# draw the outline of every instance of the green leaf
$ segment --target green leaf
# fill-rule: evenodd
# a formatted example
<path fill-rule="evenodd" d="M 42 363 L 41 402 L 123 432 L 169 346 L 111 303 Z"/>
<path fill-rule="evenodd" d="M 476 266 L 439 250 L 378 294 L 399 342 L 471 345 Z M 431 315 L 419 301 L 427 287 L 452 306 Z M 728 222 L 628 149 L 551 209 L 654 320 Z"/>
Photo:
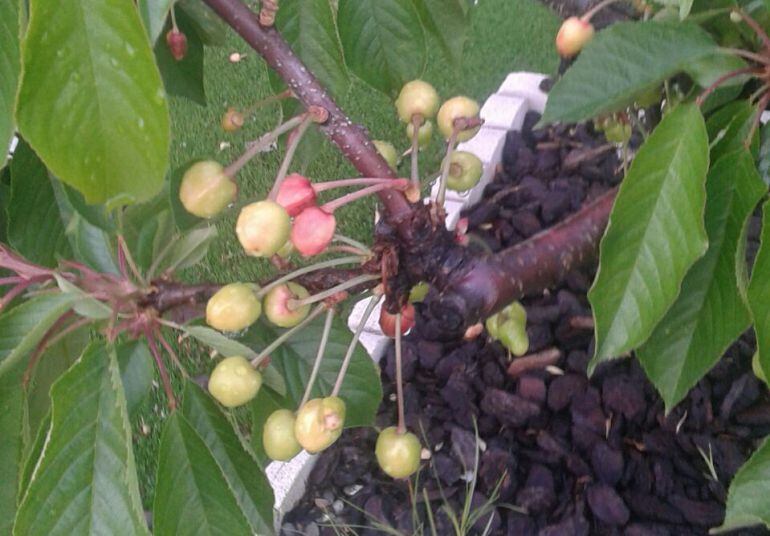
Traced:
<path fill-rule="evenodd" d="M 767 123 L 761 127 L 761 144 L 758 151 L 758 170 L 763 181 L 768 185 L 770 185 L 770 123 Z"/>
<path fill-rule="evenodd" d="M 157 41 L 165 26 L 172 0 L 138 0 L 137 4 L 141 18 L 148 35 L 151 45 Z"/>
<path fill-rule="evenodd" d="M 757 110 L 747 100 L 736 100 L 721 108 L 710 116 L 706 124 L 708 134 L 711 141 L 711 148 L 710 157 L 712 161 L 716 162 L 724 155 L 743 148 L 746 139 L 753 124 Z M 753 154 L 757 149 L 757 136 L 752 139 L 751 149 Z"/>
<path fill-rule="evenodd" d="M 764 204 L 761 237 L 761 244 L 754 263 L 751 280 L 748 289 L 748 302 L 756 333 L 757 345 L 760 366 L 766 378 L 770 378 L 770 200 Z"/>
<path fill-rule="evenodd" d="M 248 346 L 230 338 L 215 330 L 204 326 L 180 326 L 183 331 L 226 357 L 237 356 L 241 356 L 250 360 L 257 357 L 257 353 Z M 276 370 L 274 366 L 270 366 L 262 370 L 264 384 L 270 387 L 282 395 L 286 394 L 286 385 L 282 377 Z"/>
<path fill-rule="evenodd" d="M 273 531 L 273 514 L 274 496 L 269 483 L 256 459 L 246 446 L 215 402 L 197 385 L 188 381 L 185 386 L 182 413 L 191 427 L 195 430 L 206 445 L 218 464 L 241 510 L 248 520 L 254 534 L 267 534 Z"/>
<path fill-rule="evenodd" d="M 90 223 L 75 210 L 64 189 L 64 185 L 52 177 L 51 181 L 55 194 L 62 220 L 65 224 L 66 234 L 75 259 L 100 272 L 119 274 L 118 268 L 112 255 L 113 249 L 108 233 L 102 229 Z"/>
<path fill-rule="evenodd" d="M 425 27 L 436 37 L 448 59 L 456 65 L 462 63 L 463 49 L 468 38 L 467 31 L 469 26 L 468 7 L 467 0 L 414 0 Z"/>
<path fill-rule="evenodd" d="M 112 310 L 108 305 L 103 302 L 98 300 L 75 285 L 70 282 L 57 272 L 54 277 L 60 290 L 65 294 L 72 296 L 73 300 L 72 308 L 80 316 L 97 320 L 104 320 L 112 317 Z"/>
<path fill-rule="evenodd" d="M 154 198 L 147 202 L 130 206 L 125 209 L 123 218 L 124 222 L 123 228 L 124 238 L 137 266 L 140 271 L 147 271 L 162 252 L 168 253 L 175 245 L 174 232 L 167 195 L 163 192 Z"/>
<path fill-rule="evenodd" d="M 153 509 L 154 519 L 153 533 L 157 536 L 173 536 L 190 534 L 232 536 L 253 534 L 248 522 L 240 507 L 226 478 L 213 455 L 203 440 L 182 414 L 177 412 L 171 415 L 166 422 L 161 439 L 155 496 Z"/>
<path fill-rule="evenodd" d="M 70 248 L 65 234 L 65 230 L 47 171 L 30 147 L 21 140 L 10 164 L 11 172 L 11 190 L 8 208 L 8 238 L 10 245 L 30 261 L 50 267 L 56 266 L 59 256 L 66 258 L 71 256 Z"/>
<path fill-rule="evenodd" d="M 682 105 L 666 115 L 638 152 L 626 177 L 621 184 L 600 249 L 600 262 L 597 277 L 589 293 L 596 325 L 596 352 L 589 367 L 591 371 L 602 361 L 618 356 L 641 345 L 648 337 L 679 294 L 681 282 L 690 267 L 706 250 L 707 238 L 703 222 L 705 202 L 705 179 L 708 166 L 708 140 L 702 116 L 696 105 Z"/>
<path fill-rule="evenodd" d="M 129 416 L 133 415 L 149 396 L 154 376 L 153 360 L 146 343 L 143 339 L 124 343 L 116 347 L 116 353 Z"/>
<path fill-rule="evenodd" d="M 26 493 L 33 474 L 44 449 L 50 428 L 51 417 L 49 410 L 43 417 L 31 444 L 28 446 L 26 456 L 23 461 L 22 470 L 19 476 L 18 497 L 23 497 Z"/>
<path fill-rule="evenodd" d="M 201 0 L 177 0 L 174 6 L 179 8 L 190 17 L 198 33 L 204 44 L 214 46 L 223 46 L 226 42 L 227 32 L 230 30 L 220 17 L 215 13 Z"/>
<path fill-rule="evenodd" d="M 286 0 L 281 2 L 276 18 L 276 26 L 293 50 L 309 69 L 334 96 L 340 97 L 346 94 L 350 85 L 350 81 L 344 61 L 331 6 L 329 0 Z"/>
<path fill-rule="evenodd" d="M 617 23 L 598 33 L 582 52 L 574 64 L 554 86 L 550 92 L 542 122 L 578 122 L 603 114 L 619 110 L 630 104 L 636 95 L 687 68 L 689 64 L 716 51 L 716 45 L 707 34 L 696 25 L 689 23 L 668 23 L 648 21 Z"/>
<path fill-rule="evenodd" d="M 44 294 L 34 297 L 6 312 L 0 316 L 0 376 L 12 367 L 37 345 L 49 328 L 55 323 L 57 319 L 71 308 L 74 300 L 71 296 L 58 293 L 54 294 Z"/>
<path fill-rule="evenodd" d="M 98 342 L 89 347 L 78 362 L 54 384 L 51 394 L 52 402 L 51 426 L 41 460 L 36 468 L 17 514 L 14 534 L 70 535 L 75 534 L 148 534 L 141 506 L 132 450 L 132 443 L 127 411 L 115 353 Z"/>
<path fill-rule="evenodd" d="M 185 35 L 187 39 L 187 52 L 184 58 L 178 61 L 172 56 L 165 39 L 158 40 L 154 48 L 154 52 L 163 82 L 168 94 L 185 97 L 203 106 L 207 105 L 203 77 L 204 79 L 203 67 L 204 63 L 203 44 L 193 24 L 183 10 L 179 10 L 176 16 L 179 28 Z"/>
<path fill-rule="evenodd" d="M 19 129 L 49 168 L 58 178 L 78 189 L 89 203 L 108 202 L 112 204 L 141 201 L 151 197 L 162 187 L 169 153 L 169 119 L 167 103 L 158 71 L 138 13 L 133 3 L 120 0 L 84 0 L 62 3 L 57 0 L 30 0 L 31 14 L 23 48 L 24 67 L 17 111 Z"/>
<path fill-rule="evenodd" d="M 416 9 L 410 0 L 339 0 L 337 19 L 341 41 L 348 65 L 352 71 L 367 83 L 379 90 L 392 95 L 396 94 L 404 83 L 419 77 L 423 72 L 427 56 L 425 37 Z"/>
<path fill-rule="evenodd" d="M 20 465 L 22 461 L 23 439 L 23 418 L 24 414 L 23 405 L 24 397 L 22 385 L 22 377 L 24 369 L 23 363 L 19 363 L 14 369 L 5 374 L 0 376 L 0 440 L 0 498 L 0 535 L 10 535 L 16 513 L 18 483 L 22 475 Z"/>
<path fill-rule="evenodd" d="M 757 524 L 763 524 L 770 529 L 770 503 L 767 499 L 770 494 L 770 438 L 766 438 L 760 446 L 746 463 L 737 472 L 730 485 L 727 501 L 725 521 L 718 530 L 724 531 Z"/>
<path fill-rule="evenodd" d="M 745 149 L 725 156 L 713 165 L 706 180 L 707 196 L 705 223 L 708 236 L 708 250 L 692 267 L 684 279 L 679 297 L 660 322 L 646 343 L 638 350 L 637 355 L 648 376 L 661 394 L 668 412 L 672 409 L 719 359 L 727 348 L 750 324 L 749 314 L 739 291 L 736 273 L 736 257 L 745 225 L 755 206 L 766 190 L 755 169 L 751 155 Z"/>
<path fill-rule="evenodd" d="M 217 236 L 217 228 L 213 225 L 204 227 L 191 229 L 180 236 L 173 241 L 173 245 L 168 252 L 157 265 L 156 273 L 161 273 L 165 271 L 177 271 L 194 265 L 201 261 L 206 255 L 208 251 L 208 247 Z"/>
<path fill-rule="evenodd" d="M 357 344 L 339 396 L 346 402 L 347 410 L 345 427 L 368 426 L 372 424 L 382 397 L 382 392 L 378 369 L 361 345 Z M 323 326 L 323 318 L 318 318 L 304 329 L 294 335 L 271 354 L 271 366 L 275 366 L 286 382 L 287 395 L 292 407 L 297 407 L 302 398 L 317 352 Z M 312 397 L 329 396 L 331 392 L 352 336 L 345 323 L 335 317 L 329 337 L 325 354 L 312 393 Z M 258 322 L 245 335 L 244 342 L 253 341 L 255 347 L 263 347 L 279 336 L 282 331 Z"/>
<path fill-rule="evenodd" d="M 20 26 L 19 0 L 6 0 L 0 3 L 0 50 L 0 168 L 5 164 L 7 157 L 7 151 L 14 132 L 14 113 L 16 106 L 17 89 L 20 72 L 20 50 L 19 46 Z"/>

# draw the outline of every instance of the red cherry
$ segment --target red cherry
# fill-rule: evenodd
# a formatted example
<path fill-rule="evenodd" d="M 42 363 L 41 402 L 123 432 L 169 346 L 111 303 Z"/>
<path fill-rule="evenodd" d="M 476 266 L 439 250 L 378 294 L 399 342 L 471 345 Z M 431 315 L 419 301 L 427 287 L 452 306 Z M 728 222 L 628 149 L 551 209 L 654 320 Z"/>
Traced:
<path fill-rule="evenodd" d="M 388 312 L 385 307 L 382 307 L 380 315 L 380 319 L 379 323 L 382 331 L 387 337 L 395 338 L 396 322 L 396 315 Z M 415 308 L 411 303 L 407 303 L 401 311 L 401 331 L 402 335 L 406 334 L 411 330 L 415 323 Z"/>
<path fill-rule="evenodd" d="M 171 29 L 166 35 L 166 41 L 172 55 L 176 61 L 181 61 L 186 56 L 187 50 L 187 38 L 183 33 L 176 29 Z"/>
<path fill-rule="evenodd" d="M 316 255 L 324 251 L 332 240 L 336 229 L 336 220 L 334 216 L 315 206 L 311 206 L 304 209 L 295 217 L 291 232 L 290 239 L 297 250 L 304 256 L 309 256 Z"/>
<path fill-rule="evenodd" d="M 316 201 L 316 194 L 311 182 L 305 177 L 299 174 L 294 173 L 286 177 L 281 183 L 276 197 L 276 201 L 279 205 L 283 206 L 291 217 L 296 216 L 306 208 L 315 205 Z"/>

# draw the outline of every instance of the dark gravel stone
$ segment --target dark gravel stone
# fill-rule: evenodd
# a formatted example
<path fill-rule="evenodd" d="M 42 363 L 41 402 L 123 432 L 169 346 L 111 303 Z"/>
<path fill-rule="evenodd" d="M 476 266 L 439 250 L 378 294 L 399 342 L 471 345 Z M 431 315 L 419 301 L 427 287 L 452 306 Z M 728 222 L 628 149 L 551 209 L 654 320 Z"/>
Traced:
<path fill-rule="evenodd" d="M 616 485 L 623 476 L 624 468 L 624 461 L 622 452 L 612 448 L 605 442 L 599 442 L 595 444 L 591 454 L 591 463 L 595 474 L 599 481 L 612 486 Z"/>
<path fill-rule="evenodd" d="M 533 513 L 541 513 L 550 509 L 556 500 L 556 496 L 553 475 L 549 469 L 541 465 L 533 465 L 528 475 L 524 486 L 517 495 L 517 505 L 522 507 Z"/>
<path fill-rule="evenodd" d="M 589 487 L 586 492 L 586 497 L 588 505 L 595 517 L 601 521 L 610 525 L 617 526 L 621 526 L 626 524 L 630 517 L 630 513 L 626 505 L 623 500 L 612 487 L 605 484 L 594 484 Z"/>
<path fill-rule="evenodd" d="M 633 420 L 638 416 L 642 414 L 646 404 L 643 390 L 639 382 L 636 382 L 626 375 L 619 375 L 606 378 L 602 385 L 602 398 L 606 407 L 613 412 L 623 414 L 628 420 Z"/>
<path fill-rule="evenodd" d="M 548 390 L 547 403 L 549 408 L 553 411 L 560 411 L 568 407 L 574 398 L 584 392 L 588 384 L 585 376 L 580 376 L 576 374 L 566 374 L 555 379 L 550 383 Z"/>
<path fill-rule="evenodd" d="M 538 415 L 541 412 L 539 406 L 512 393 L 498 389 L 490 389 L 485 395 L 481 403 L 482 410 L 494 416 L 502 423 L 512 426 L 522 426 L 530 419 Z"/>

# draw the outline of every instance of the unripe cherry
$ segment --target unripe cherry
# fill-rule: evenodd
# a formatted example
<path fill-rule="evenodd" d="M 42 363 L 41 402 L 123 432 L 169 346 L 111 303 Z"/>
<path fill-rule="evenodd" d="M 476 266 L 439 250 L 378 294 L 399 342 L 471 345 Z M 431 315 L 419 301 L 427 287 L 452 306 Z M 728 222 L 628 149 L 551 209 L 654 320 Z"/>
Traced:
<path fill-rule="evenodd" d="M 211 160 L 196 162 L 184 174 L 180 185 L 179 198 L 185 209 L 193 215 L 203 218 L 211 218 L 220 212 L 232 202 L 237 191 L 237 186 L 225 173 L 224 168 L 218 163 Z"/>
<path fill-rule="evenodd" d="M 410 291 L 409 298 L 409 302 L 413 303 L 418 302 L 422 302 L 428 294 L 430 287 L 428 283 L 424 281 L 421 281 L 413 286 Z"/>
<path fill-rule="evenodd" d="M 311 206 L 306 208 L 295 217 L 290 236 L 292 243 L 302 256 L 312 256 L 323 252 L 331 242 L 334 236 L 336 228 L 336 220 L 335 216 L 316 206 Z"/>
<path fill-rule="evenodd" d="M 578 17 L 573 16 L 566 19 L 562 24 L 557 34 L 555 41 L 557 51 L 560 56 L 564 58 L 571 58 L 578 54 L 583 48 L 594 36 L 594 27 L 590 22 L 585 21 Z"/>
<path fill-rule="evenodd" d="M 295 437 L 302 447 L 311 454 L 317 453 L 327 448 L 337 440 L 341 434 L 344 425 L 346 410 L 345 404 L 339 397 L 331 396 L 331 397 L 311 399 L 304 404 L 297 413 L 294 430 Z"/>
<path fill-rule="evenodd" d="M 186 56 L 187 50 L 187 39 L 185 35 L 176 28 L 172 28 L 166 35 L 166 41 L 171 54 L 176 61 L 181 61 Z"/>
<path fill-rule="evenodd" d="M 453 151 L 450 158 L 450 164 L 449 173 L 447 177 L 447 188 L 456 191 L 467 191 L 474 187 L 479 181 L 483 172 L 483 164 L 479 158 L 474 154 L 466 151 Z"/>
<path fill-rule="evenodd" d="M 308 316 L 310 309 L 310 305 L 305 305 L 294 308 L 289 308 L 289 301 L 306 298 L 309 296 L 309 292 L 299 284 L 293 282 L 289 282 L 284 284 L 276 286 L 268 292 L 264 299 L 264 309 L 265 315 L 271 323 L 279 327 L 288 328 L 294 327 Z"/>
<path fill-rule="evenodd" d="M 478 103 L 474 100 L 465 96 L 456 96 L 444 102 L 438 112 L 437 119 L 438 127 L 445 139 L 449 139 L 454 131 L 454 120 L 463 118 L 472 119 L 478 116 L 480 109 Z M 459 142 L 465 141 L 473 137 L 478 131 L 480 127 L 475 127 L 458 132 L 456 139 Z"/>
<path fill-rule="evenodd" d="M 425 119 L 432 118 L 436 113 L 440 101 L 439 96 L 434 87 L 430 84 L 421 80 L 414 80 L 405 84 L 402 88 L 395 104 L 399 117 L 404 123 L 410 123 L 413 116 L 419 114 Z"/>
<path fill-rule="evenodd" d="M 294 173 L 285 177 L 281 183 L 276 198 L 276 202 L 285 208 L 290 217 L 294 217 L 307 207 L 315 205 L 316 201 L 316 193 L 310 180 L 300 174 Z"/>
<path fill-rule="evenodd" d="M 396 315 L 389 313 L 384 306 L 381 308 L 379 324 L 382 331 L 387 337 L 395 338 L 396 328 Z M 403 308 L 401 312 L 401 331 L 402 335 L 406 334 L 411 330 L 415 323 L 415 308 L 411 303 L 407 303 Z"/>
<path fill-rule="evenodd" d="M 242 209 L 236 223 L 236 233 L 241 244 L 248 255 L 256 257 L 270 257 L 279 251 L 287 241 L 292 227 L 290 218 L 285 209 L 275 202 L 268 200 L 264 200 L 247 205 Z"/>
<path fill-rule="evenodd" d="M 245 121 L 243 114 L 233 107 L 229 107 L 223 116 L 221 122 L 222 129 L 228 132 L 234 132 L 240 129 L 244 125 Z"/>
<path fill-rule="evenodd" d="M 294 433 L 296 418 L 293 412 L 287 409 L 280 409 L 273 412 L 265 422 L 262 435 L 263 447 L 268 457 L 273 460 L 280 461 L 288 461 L 301 451 L 302 447 L 297 440 Z"/>
<path fill-rule="evenodd" d="M 376 442 L 375 452 L 378 463 L 383 472 L 395 479 L 401 479 L 409 477 L 419 469 L 421 448 L 419 440 L 415 434 L 409 432 L 399 433 L 396 427 L 389 427 L 381 431 Z"/>
<path fill-rule="evenodd" d="M 223 331 L 239 331 L 248 327 L 258 319 L 261 313 L 261 303 L 255 293 L 256 287 L 250 284 L 242 283 L 231 283 L 221 288 L 208 300 L 206 308 L 206 322 L 214 328 Z"/>
<path fill-rule="evenodd" d="M 379 153 L 385 160 L 388 164 L 391 169 L 395 170 L 397 166 L 398 162 L 398 153 L 394 146 L 389 142 L 381 140 L 373 140 L 372 142 Z"/>
<path fill-rule="evenodd" d="M 418 128 L 418 147 L 424 149 L 429 145 L 433 132 L 433 123 L 430 121 L 426 121 Z M 414 123 L 409 123 L 406 127 L 406 135 L 411 144 L 414 133 Z"/>
<path fill-rule="evenodd" d="M 208 383 L 208 389 L 211 395 L 225 407 L 236 407 L 247 403 L 255 397 L 262 383 L 261 374 L 243 357 L 239 356 L 227 357 L 219 362 L 211 374 Z"/>

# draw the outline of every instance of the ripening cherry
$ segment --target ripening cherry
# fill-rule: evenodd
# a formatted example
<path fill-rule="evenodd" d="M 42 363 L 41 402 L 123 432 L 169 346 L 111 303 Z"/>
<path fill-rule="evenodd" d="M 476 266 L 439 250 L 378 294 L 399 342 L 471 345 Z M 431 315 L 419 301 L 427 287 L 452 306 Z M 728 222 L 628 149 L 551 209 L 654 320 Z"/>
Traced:
<path fill-rule="evenodd" d="M 238 356 L 226 358 L 219 362 L 211 374 L 208 383 L 208 389 L 211 395 L 224 406 L 230 408 L 240 406 L 252 400 L 256 395 L 262 383 L 262 376 L 244 357 Z"/>
<path fill-rule="evenodd" d="M 255 292 L 256 286 L 244 283 L 231 283 L 221 288 L 208 300 L 206 308 L 206 322 L 215 329 L 233 332 L 242 330 L 253 324 L 259 317 L 261 313 L 261 303 Z"/>
<path fill-rule="evenodd" d="M 384 306 L 381 308 L 379 324 L 383 333 L 388 337 L 395 338 L 396 328 L 396 315 L 388 312 Z M 411 303 L 407 303 L 403 308 L 401 312 L 401 331 L 402 335 L 406 334 L 411 330 L 415 323 L 415 308 Z"/>
<path fill-rule="evenodd" d="M 398 153 L 394 146 L 390 143 L 386 141 L 380 140 L 372 140 L 372 142 L 379 153 L 385 160 L 388 164 L 390 168 L 394 170 L 397 168 L 398 160 Z"/>
<path fill-rule="evenodd" d="M 439 96 L 434 87 L 430 84 L 421 80 L 414 80 L 405 84 L 402 88 L 395 104 L 399 117 L 404 123 L 411 123 L 414 116 L 419 114 L 424 119 L 431 119 L 436 113 L 440 101 Z"/>
<path fill-rule="evenodd" d="M 225 172 L 224 168 L 217 162 L 210 160 L 195 162 L 184 174 L 180 185 L 179 198 L 185 209 L 192 214 L 201 218 L 212 218 L 220 212 L 232 202 L 237 192 L 237 186 Z"/>
<path fill-rule="evenodd" d="M 241 211 L 236 223 L 236 233 L 241 244 L 248 255 L 256 257 L 269 257 L 277 253 L 284 245 L 288 239 L 292 227 L 290 218 L 286 210 L 274 201 L 264 200 L 245 206 Z"/>
<path fill-rule="evenodd" d="M 564 58 L 571 58 L 578 54 L 583 48 L 594 36 L 594 26 L 588 21 L 578 17 L 573 16 L 566 19 L 562 24 L 557 34 L 555 41 L 557 51 L 560 56 Z"/>
<path fill-rule="evenodd" d="M 433 123 L 430 121 L 426 121 L 418 128 L 418 147 L 422 149 L 426 148 L 429 144 L 433 133 Z M 414 123 L 409 123 L 406 127 L 406 135 L 411 144 L 414 133 Z"/>
<path fill-rule="evenodd" d="M 173 58 L 177 61 L 181 61 L 187 55 L 187 39 L 184 33 L 180 32 L 177 28 L 171 28 L 166 35 L 166 42 Z"/>
<path fill-rule="evenodd" d="M 467 191 L 474 187 L 479 181 L 483 172 L 483 164 L 479 158 L 474 154 L 466 151 L 453 151 L 450 158 L 450 164 L 449 173 L 447 177 L 447 188 L 456 191 Z"/>
<path fill-rule="evenodd" d="M 312 256 L 323 252 L 332 241 L 336 230 L 336 217 L 317 206 L 310 206 L 303 210 L 295 217 L 290 235 L 292 243 L 302 256 Z"/>
<path fill-rule="evenodd" d="M 327 448 L 335 442 L 341 434 L 344 425 L 346 410 L 344 401 L 334 395 L 330 397 L 313 399 L 308 401 L 298 410 L 294 428 L 295 437 L 302 447 L 311 454 L 317 453 Z"/>
<path fill-rule="evenodd" d="M 285 177 L 281 183 L 275 200 L 279 205 L 283 206 L 291 217 L 295 217 L 303 210 L 308 207 L 315 205 L 317 196 L 312 184 L 310 180 L 300 174 L 294 173 Z"/>
<path fill-rule="evenodd" d="M 243 114 L 233 107 L 229 107 L 226 111 L 222 118 L 221 123 L 222 128 L 227 132 L 234 132 L 240 129 L 244 125 L 245 121 Z"/>
<path fill-rule="evenodd" d="M 388 427 L 380 432 L 377 439 L 375 450 L 376 458 L 381 469 L 392 478 L 401 479 L 409 477 L 419 469 L 421 448 L 419 440 L 415 434 L 409 432 L 399 433 L 397 427 Z"/>
<path fill-rule="evenodd" d="M 454 131 L 455 127 L 454 121 L 461 118 L 472 119 L 478 117 L 480 110 L 478 103 L 476 101 L 465 96 L 456 96 L 444 102 L 438 112 L 437 119 L 438 127 L 445 139 L 449 139 Z M 480 127 L 476 127 L 466 129 L 459 132 L 456 137 L 457 142 L 466 141 L 474 136 L 478 131 Z"/>
<path fill-rule="evenodd" d="M 310 311 L 310 305 L 303 305 L 294 308 L 290 307 L 290 301 L 309 297 L 309 293 L 305 288 L 298 284 L 293 282 L 289 282 L 277 286 L 271 289 L 266 295 L 264 299 L 264 309 L 265 315 L 270 322 L 279 327 L 286 328 L 294 327 L 307 317 Z"/>
<path fill-rule="evenodd" d="M 273 412 L 265 422 L 262 437 L 263 445 L 265 452 L 270 459 L 277 461 L 288 461 L 298 454 L 303 448 L 296 439 L 294 430 L 295 426 L 296 418 L 293 412 L 287 409 L 280 409 Z"/>

